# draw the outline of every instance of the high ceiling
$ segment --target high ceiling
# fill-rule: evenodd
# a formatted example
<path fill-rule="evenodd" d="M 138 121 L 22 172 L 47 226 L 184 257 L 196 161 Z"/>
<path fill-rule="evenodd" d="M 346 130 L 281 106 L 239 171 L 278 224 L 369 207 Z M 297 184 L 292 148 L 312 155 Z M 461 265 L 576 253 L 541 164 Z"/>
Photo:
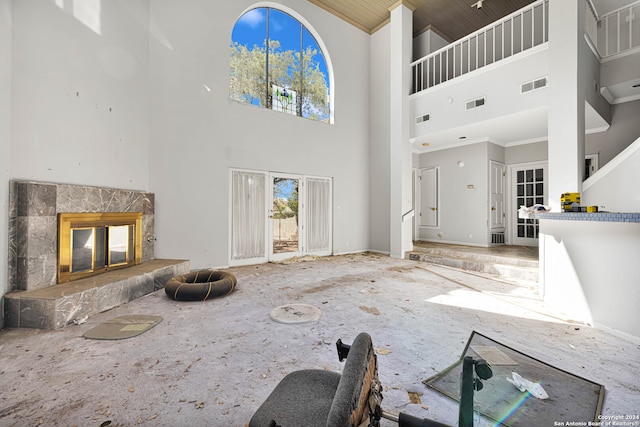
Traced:
<path fill-rule="evenodd" d="M 479 0 L 401 0 L 405 3 L 414 7 L 413 20 L 414 36 L 419 34 L 430 28 L 451 42 L 467 35 L 493 22 L 534 2 L 534 0 L 483 0 L 481 9 L 474 6 Z M 397 4 L 399 0 L 307 0 L 366 32 L 371 34 L 389 22 L 389 7 Z M 633 2 L 632 0 L 591 0 L 599 16 Z"/>
<path fill-rule="evenodd" d="M 414 6 L 413 20 L 414 36 L 430 28 L 450 41 L 454 41 L 471 33 L 533 2 L 535 0 L 484 0 L 480 9 L 471 6 L 479 0 L 409 0 L 404 3 Z M 398 0 L 308 0 L 311 2 L 370 34 L 389 22 L 389 8 L 398 2 Z"/>

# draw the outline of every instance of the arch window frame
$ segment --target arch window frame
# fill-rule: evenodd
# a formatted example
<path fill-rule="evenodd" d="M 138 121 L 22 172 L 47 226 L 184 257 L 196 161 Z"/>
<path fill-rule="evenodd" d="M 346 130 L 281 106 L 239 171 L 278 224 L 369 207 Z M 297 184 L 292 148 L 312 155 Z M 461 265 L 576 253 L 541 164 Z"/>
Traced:
<path fill-rule="evenodd" d="M 274 10 L 285 14 L 297 21 L 300 25 L 301 38 L 302 40 L 302 29 L 306 30 L 313 39 L 319 50 L 318 54 L 322 56 L 326 67 L 326 72 L 325 77 L 327 81 L 328 97 L 327 101 L 328 117 L 322 120 L 316 120 L 309 117 L 304 117 L 299 107 L 295 113 L 297 117 L 309 118 L 315 121 L 325 122 L 330 124 L 334 124 L 334 118 L 335 104 L 333 66 L 325 44 L 319 34 L 311 24 L 301 15 L 295 11 L 281 4 L 270 2 L 258 2 L 245 9 L 237 18 L 232 29 L 231 42 L 233 47 L 233 32 L 241 18 L 247 13 L 256 9 L 267 9 L 267 23 L 269 18 L 269 10 Z M 257 104 L 265 108 L 283 111 L 286 107 L 284 109 L 278 108 L 273 108 L 268 98 L 273 98 L 273 95 L 269 96 L 270 92 L 278 91 L 279 95 L 288 96 L 291 100 L 291 94 L 282 94 L 282 89 L 288 89 L 277 86 L 273 87 L 274 83 L 269 80 L 269 42 L 265 46 L 267 51 L 265 57 L 265 81 L 266 99 L 262 100 Z M 243 101 L 236 98 L 232 92 L 232 85 L 233 71 L 230 63 L 230 98 L 242 103 L 251 104 L 251 102 Z M 264 24 L 268 26 L 265 36 L 265 42 L 269 36 L 268 24 Z M 292 113 L 291 107 L 287 112 Z M 303 46 L 301 42 L 301 50 Z"/>

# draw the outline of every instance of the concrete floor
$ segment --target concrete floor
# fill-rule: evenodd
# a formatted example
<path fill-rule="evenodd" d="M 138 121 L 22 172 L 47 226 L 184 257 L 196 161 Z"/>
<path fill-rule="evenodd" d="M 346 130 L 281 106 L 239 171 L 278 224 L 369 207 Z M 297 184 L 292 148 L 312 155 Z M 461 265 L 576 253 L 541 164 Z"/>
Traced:
<path fill-rule="evenodd" d="M 460 271 L 372 254 L 357 254 L 280 264 L 268 264 L 230 269 L 238 278 L 238 289 L 228 297 L 204 302 L 179 302 L 168 299 L 162 290 L 90 318 L 86 323 L 52 331 L 10 329 L 0 330 L 0 426 L 137 426 L 242 426 L 286 373 L 306 367 L 341 371 L 334 343 L 339 337 L 349 344 L 360 331 L 369 332 L 378 351 L 379 375 L 384 388 L 383 408 L 431 418 L 453 425 L 457 423 L 457 403 L 424 386 L 422 381 L 458 360 L 472 331 L 474 330 L 557 367 L 606 386 L 603 415 L 634 415 L 640 413 L 640 346 L 586 326 L 562 322 L 560 314 L 550 313 L 524 289 Z M 99 323 L 126 314 L 156 314 L 164 317 L 164 322 L 138 337 L 119 341 L 86 340 L 82 334 Z M 295 326 L 274 322 L 268 316 L 270 310 L 282 304 L 295 302 L 311 304 L 323 310 L 320 321 Z M 421 404 L 409 403 L 408 391 L 421 393 Z M 476 425 L 492 425 L 485 419 Z M 384 420 L 383 426 L 395 425 Z"/>

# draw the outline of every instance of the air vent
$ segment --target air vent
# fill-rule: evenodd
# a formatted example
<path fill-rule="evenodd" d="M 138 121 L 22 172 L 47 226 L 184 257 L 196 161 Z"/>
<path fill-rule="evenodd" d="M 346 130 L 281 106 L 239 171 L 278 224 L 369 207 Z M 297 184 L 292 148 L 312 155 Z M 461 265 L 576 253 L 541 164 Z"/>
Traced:
<path fill-rule="evenodd" d="M 416 124 L 423 123 L 421 122 L 429 121 L 430 119 L 430 115 L 428 114 L 424 114 L 426 115 L 417 116 L 415 119 Z"/>
<path fill-rule="evenodd" d="M 493 233 L 491 234 L 492 240 L 492 244 L 504 244 L 505 242 L 505 235 L 503 232 L 499 232 L 497 233 Z"/>
<path fill-rule="evenodd" d="M 543 77 L 535 80 L 524 83 L 521 86 L 521 93 L 526 93 L 535 90 L 543 88 L 547 86 L 547 77 Z"/>
<path fill-rule="evenodd" d="M 485 97 L 483 97 L 468 101 L 466 103 L 466 110 L 468 110 L 479 107 L 485 105 L 486 99 Z"/>

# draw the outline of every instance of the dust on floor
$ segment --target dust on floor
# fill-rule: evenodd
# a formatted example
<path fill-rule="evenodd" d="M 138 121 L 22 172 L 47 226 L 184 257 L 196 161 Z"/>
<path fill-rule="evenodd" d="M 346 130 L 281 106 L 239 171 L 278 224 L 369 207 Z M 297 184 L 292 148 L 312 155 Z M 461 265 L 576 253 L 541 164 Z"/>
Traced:
<path fill-rule="evenodd" d="M 355 254 L 292 262 L 230 268 L 238 280 L 237 290 L 229 296 L 204 302 L 182 302 L 171 300 L 161 290 L 89 319 L 86 323 L 52 331 L 10 329 L 0 330 L 0 426 L 101 426 L 243 426 L 284 375 L 298 369 L 314 368 L 341 371 L 334 343 L 339 338 L 349 344 L 360 331 L 370 333 L 378 353 L 380 379 L 384 388 L 383 408 L 456 425 L 457 403 L 426 387 L 422 381 L 458 360 L 473 329 L 552 365 L 606 386 L 603 415 L 634 415 L 640 411 L 640 389 L 636 378 L 640 368 L 640 346 L 587 326 L 568 323 L 531 306 L 531 298 L 519 289 L 454 270 L 371 254 Z M 85 340 L 83 333 L 106 320 L 129 314 L 161 315 L 164 319 L 159 325 L 135 338 L 118 341 Z M 273 308 L 290 303 L 312 304 L 323 312 L 318 322 L 291 325 L 272 321 L 268 314 Z M 492 425 L 483 419 L 478 425 Z"/>

